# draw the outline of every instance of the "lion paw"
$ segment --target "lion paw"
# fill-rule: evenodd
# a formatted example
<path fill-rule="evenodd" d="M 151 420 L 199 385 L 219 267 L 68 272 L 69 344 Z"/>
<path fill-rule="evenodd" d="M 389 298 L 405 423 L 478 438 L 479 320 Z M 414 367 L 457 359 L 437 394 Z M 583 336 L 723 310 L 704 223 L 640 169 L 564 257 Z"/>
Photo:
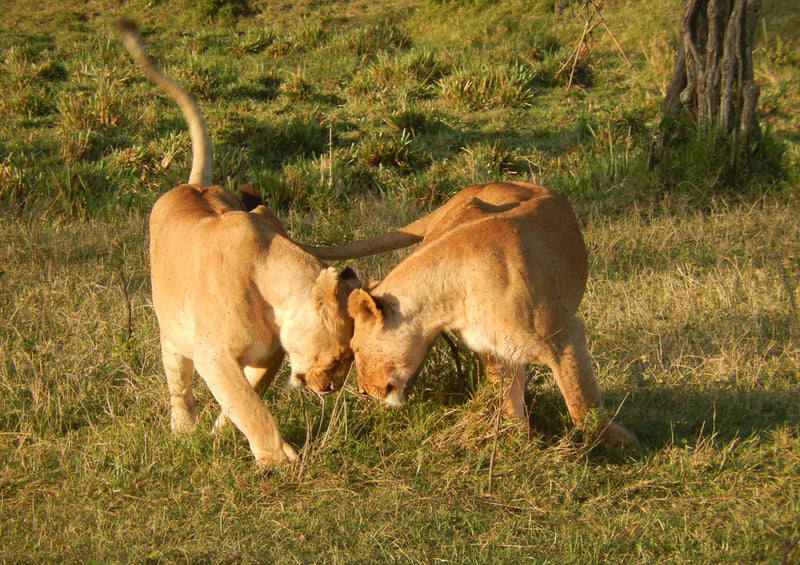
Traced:
<path fill-rule="evenodd" d="M 267 454 L 261 454 L 256 457 L 256 463 L 259 468 L 265 470 L 269 470 L 289 463 L 290 464 L 298 461 L 299 456 L 295 449 L 289 444 L 283 441 L 281 450 L 277 452 L 271 452 Z"/>
<path fill-rule="evenodd" d="M 602 434 L 602 438 L 610 445 L 617 448 L 622 449 L 630 448 L 631 449 L 639 449 L 640 445 L 637 437 L 621 425 L 611 422 L 606 427 Z"/>
<path fill-rule="evenodd" d="M 194 415 L 187 413 L 183 414 L 179 413 L 177 414 L 173 412 L 171 416 L 171 431 L 176 435 L 190 434 L 194 431 L 196 424 L 196 420 Z"/>
<path fill-rule="evenodd" d="M 231 426 L 232 422 L 224 414 L 220 413 L 215 422 L 213 426 L 213 433 L 218 434 L 222 433 Z"/>
<path fill-rule="evenodd" d="M 299 460 L 299 456 L 297 452 L 291 445 L 286 442 L 283 442 L 283 451 L 285 455 L 289 462 L 294 463 Z"/>

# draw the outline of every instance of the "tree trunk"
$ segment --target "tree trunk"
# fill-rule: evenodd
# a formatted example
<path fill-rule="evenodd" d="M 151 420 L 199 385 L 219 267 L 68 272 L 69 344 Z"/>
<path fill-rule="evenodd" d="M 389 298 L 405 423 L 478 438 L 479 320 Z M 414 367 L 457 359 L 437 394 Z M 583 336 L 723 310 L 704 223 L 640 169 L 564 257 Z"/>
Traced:
<path fill-rule="evenodd" d="M 672 78 L 666 93 L 663 106 L 664 116 L 677 126 L 671 133 L 680 136 L 694 126 L 702 132 L 715 133 L 718 140 L 730 139 L 731 155 L 733 167 L 742 158 L 750 140 L 761 136 L 755 113 L 759 92 L 753 78 L 752 45 L 762 0 L 683 0 L 683 11 L 681 19 L 681 38 Z"/>

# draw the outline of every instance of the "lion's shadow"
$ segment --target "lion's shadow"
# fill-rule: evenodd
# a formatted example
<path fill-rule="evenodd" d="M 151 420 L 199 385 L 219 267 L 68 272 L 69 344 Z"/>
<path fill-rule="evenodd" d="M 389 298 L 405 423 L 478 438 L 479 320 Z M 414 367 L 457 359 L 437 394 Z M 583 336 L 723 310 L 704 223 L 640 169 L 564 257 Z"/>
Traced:
<path fill-rule="evenodd" d="M 605 396 L 607 408 L 624 403 L 617 418 L 637 434 L 645 449 L 658 449 L 670 445 L 680 446 L 697 444 L 704 438 L 714 437 L 715 441 L 728 443 L 737 438 L 745 438 L 764 435 L 786 428 L 800 429 L 800 387 L 796 386 L 776 390 L 764 388 L 723 385 L 717 387 L 659 386 L 638 387 L 630 393 L 623 391 L 608 391 Z"/>
<path fill-rule="evenodd" d="M 658 450 L 670 445 L 678 446 L 695 445 L 713 436 L 715 442 L 728 443 L 738 438 L 756 437 L 786 429 L 800 429 L 800 382 L 788 382 L 777 388 L 774 380 L 769 384 L 715 382 L 706 384 L 655 383 L 630 376 L 615 386 L 600 386 L 603 390 L 603 403 L 607 411 L 616 421 L 636 434 L 644 450 Z M 555 443 L 574 430 L 564 400 L 547 368 L 530 370 L 525 394 L 531 432 L 546 444 Z M 442 370 L 444 365 L 452 363 L 452 350 L 427 367 L 427 374 L 417 375 L 410 385 L 428 401 L 445 405 L 463 404 L 489 386 L 479 374 L 479 367 L 464 357 L 464 349 L 460 348 L 462 379 L 431 377 L 432 373 L 449 374 L 455 371 Z"/>

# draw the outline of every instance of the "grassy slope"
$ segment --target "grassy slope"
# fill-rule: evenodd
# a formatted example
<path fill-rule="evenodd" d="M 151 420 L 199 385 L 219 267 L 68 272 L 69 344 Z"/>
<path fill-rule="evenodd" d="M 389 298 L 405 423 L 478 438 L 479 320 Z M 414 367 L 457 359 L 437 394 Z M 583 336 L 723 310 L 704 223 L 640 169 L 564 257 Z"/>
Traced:
<path fill-rule="evenodd" d="M 568 13 L 555 19 L 550 5 L 536 2 L 266 3 L 254 17 L 202 26 L 196 10 L 136 1 L 105 11 L 101 2 L 5 3 L 0 74 L 0 202 L 0 560 L 11 562 L 383 562 L 692 563 L 793 562 L 800 529 L 800 435 L 797 287 L 800 279 L 797 191 L 800 44 L 782 2 L 765 2 L 766 26 L 755 55 L 765 124 L 781 153 L 766 170 L 744 175 L 736 190 L 719 189 L 711 161 L 695 147 L 651 172 L 645 166 L 648 132 L 658 118 L 659 94 L 670 74 L 677 3 L 612 3 L 602 11 L 635 66 L 629 71 L 607 34 L 597 32 L 593 66 L 585 65 L 588 86 L 567 92 L 555 73 L 578 39 L 583 23 Z M 404 409 L 388 411 L 348 389 L 324 401 L 274 385 L 266 397 L 288 439 L 304 450 L 302 465 L 268 475 L 255 474 L 248 448 L 235 433 L 217 438 L 208 433 L 217 408 L 201 384 L 197 388 L 202 409 L 200 431 L 189 439 L 171 437 L 149 292 L 146 241 L 146 213 L 157 195 L 187 176 L 187 133 L 173 104 L 140 79 L 109 29 L 120 12 L 140 19 L 155 57 L 199 97 L 215 143 L 215 175 L 219 183 L 255 182 L 299 239 L 332 242 L 380 231 L 421 214 L 464 184 L 496 178 L 532 177 L 559 188 L 576 205 L 592 253 L 591 278 L 583 309 L 608 408 L 641 437 L 645 450 L 634 458 L 588 444 L 573 432 L 549 374 L 533 368 L 528 386 L 534 413 L 531 439 L 503 421 L 494 453 L 496 395 L 468 370 L 468 383 L 457 383 L 451 354 L 442 344 L 433 349 Z M 380 276 L 399 254 L 356 262 L 359 273 Z"/>

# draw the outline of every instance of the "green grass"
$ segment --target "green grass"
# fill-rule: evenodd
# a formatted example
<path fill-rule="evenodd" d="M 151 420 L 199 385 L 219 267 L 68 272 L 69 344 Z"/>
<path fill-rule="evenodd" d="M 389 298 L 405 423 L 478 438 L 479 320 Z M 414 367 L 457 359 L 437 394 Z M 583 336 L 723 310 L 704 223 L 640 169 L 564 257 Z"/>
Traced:
<path fill-rule="evenodd" d="M 800 561 L 800 207 L 797 203 L 800 165 L 800 44 L 794 12 L 782 2 L 766 0 L 755 55 L 764 143 L 758 161 L 732 179 L 707 138 L 691 139 L 648 170 L 650 137 L 658 121 L 662 91 L 671 76 L 679 3 L 609 3 L 600 9 L 634 66 L 629 69 L 609 35 L 599 27 L 593 35 L 591 60 L 581 60 L 581 84 L 568 90 L 560 67 L 576 46 L 584 24 L 577 5 L 556 17 L 552 1 L 276 2 L 126 2 L 110 10 L 105 3 L 68 1 L 57 3 L 6 2 L 0 32 L 0 407 L 0 562 L 110 563 L 792 563 Z M 531 367 L 528 385 L 532 430 L 529 436 L 498 416 L 498 393 L 476 377 L 475 360 L 460 347 L 461 382 L 449 346 L 440 339 L 413 381 L 405 407 L 391 411 L 355 393 L 354 374 L 342 393 L 324 400 L 285 389 L 286 370 L 264 396 L 285 436 L 303 452 L 299 465 L 259 474 L 239 433 L 210 434 L 218 407 L 199 381 L 200 430 L 189 438 L 172 437 L 149 286 L 147 215 L 156 197 L 188 176 L 188 134 L 177 107 L 143 78 L 114 37 L 113 23 L 122 13 L 138 19 L 152 55 L 195 94 L 210 125 L 216 182 L 232 188 L 246 181 L 258 188 L 298 241 L 333 244 L 381 232 L 424 214 L 466 184 L 501 179 L 533 179 L 560 190 L 575 206 L 590 250 L 590 280 L 582 309 L 607 409 L 642 439 L 641 454 L 619 453 L 589 441 L 574 430 L 549 372 Z M 383 276 L 404 252 L 352 262 L 362 278 Z"/>

